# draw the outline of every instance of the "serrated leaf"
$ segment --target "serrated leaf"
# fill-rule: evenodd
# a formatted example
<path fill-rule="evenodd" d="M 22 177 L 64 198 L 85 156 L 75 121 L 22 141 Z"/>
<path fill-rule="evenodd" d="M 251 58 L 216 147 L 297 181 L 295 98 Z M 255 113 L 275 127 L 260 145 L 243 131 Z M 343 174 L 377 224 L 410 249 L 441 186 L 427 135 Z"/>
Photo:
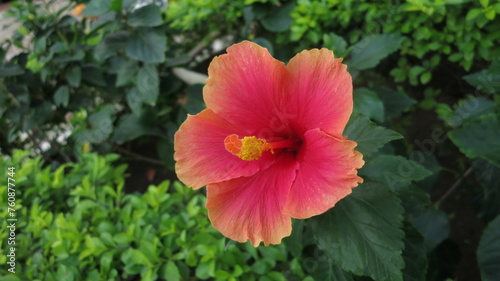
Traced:
<path fill-rule="evenodd" d="M 496 93 L 500 92 L 500 58 L 492 62 L 488 69 L 464 76 L 463 78 L 471 85 L 476 88 L 485 92 L 492 93 Z"/>
<path fill-rule="evenodd" d="M 107 34 L 101 42 L 97 46 L 94 50 L 94 56 L 97 60 L 102 61 L 114 55 L 116 52 L 125 48 L 130 37 L 130 32 L 123 30 Z"/>
<path fill-rule="evenodd" d="M 56 105 L 57 106 L 61 105 L 65 107 L 68 105 L 69 101 L 69 87 L 66 85 L 62 86 L 60 86 L 56 91 L 53 98 Z"/>
<path fill-rule="evenodd" d="M 351 140 L 355 140 L 358 144 L 356 150 L 360 151 L 364 155 L 368 155 L 376 151 L 380 148 L 386 143 L 403 137 L 400 134 L 391 130 L 378 126 L 374 123 L 370 121 L 367 117 L 361 115 L 353 114 L 350 119 L 343 133 L 343 135 L 348 137 Z"/>
<path fill-rule="evenodd" d="M 159 87 L 160 83 L 157 68 L 155 65 L 146 65 L 141 68 L 137 74 L 137 80 L 136 82 L 138 91 L 141 96 L 143 102 L 152 105 L 156 104 L 157 99 L 159 94 Z"/>
<path fill-rule="evenodd" d="M 427 257 L 427 253 L 425 249 L 424 239 L 415 229 L 408 224 L 405 228 L 405 247 L 403 252 L 403 256 L 405 261 L 405 267 L 403 270 L 404 281 L 426 281 L 426 276 L 428 264 Z"/>
<path fill-rule="evenodd" d="M 468 123 L 461 128 L 449 132 L 448 135 L 453 142 L 460 150 L 463 153 L 470 158 L 474 158 L 479 157 L 485 159 L 500 168 L 500 142 L 498 141 L 500 138 L 500 123 L 499 116 L 495 114 L 489 114 L 484 116 L 483 116 L 477 121 Z"/>
<path fill-rule="evenodd" d="M 477 251 L 478 262 L 481 275 L 483 281 L 496 281 L 500 280 L 500 216 L 497 216 L 494 220 L 490 222 L 484 231 L 480 240 L 479 245 Z"/>
<path fill-rule="evenodd" d="M 137 74 L 138 70 L 138 63 L 135 61 L 125 61 L 121 66 L 117 72 L 117 76 L 116 83 L 115 82 L 116 87 L 120 87 L 125 85 L 129 82 L 131 78 Z"/>
<path fill-rule="evenodd" d="M 160 25 L 163 23 L 160 8 L 157 4 L 151 4 L 142 7 L 134 11 L 128 15 L 127 20 L 127 24 L 131 26 L 137 27 L 142 26 L 152 27 Z"/>
<path fill-rule="evenodd" d="M 403 40 L 402 36 L 398 34 L 377 34 L 368 36 L 355 44 L 348 60 L 347 65 L 351 68 L 358 70 L 362 70 L 375 67 L 378 63 L 392 53 L 399 49 Z"/>
<path fill-rule="evenodd" d="M 342 269 L 352 272 L 357 275 L 369 276 L 376 280 L 385 280 L 398 281 L 403 280 L 401 271 L 404 266 L 402 251 L 404 247 L 402 225 L 403 210 L 400 200 L 391 192 L 378 184 L 367 182 L 354 189 L 352 194 L 341 200 L 334 208 L 322 215 L 311 218 L 310 221 L 318 243 L 318 247 L 327 253 Z"/>
<path fill-rule="evenodd" d="M 486 222 L 490 221 L 500 214 L 500 176 L 500 168 L 493 165 L 484 159 L 478 158 L 471 161 L 475 177 L 481 188 L 471 188 L 472 198 L 474 205 L 476 208 L 478 217 L 479 217 Z"/>
<path fill-rule="evenodd" d="M 147 29 L 137 30 L 136 34 L 135 34 L 129 38 L 126 48 L 126 54 L 130 57 L 137 60 L 147 63 L 160 63 L 165 60 L 166 42 L 166 35 L 158 31 Z"/>
<path fill-rule="evenodd" d="M 353 281 L 353 275 L 350 273 L 345 271 L 332 261 L 328 257 L 320 260 L 315 264 L 316 266 L 309 268 L 307 267 L 308 263 L 304 263 L 305 270 L 313 277 L 317 280 L 326 281 Z"/>
<path fill-rule="evenodd" d="M 496 105 L 495 105 L 494 101 L 481 97 L 474 97 L 469 99 L 460 101 L 458 105 L 451 116 L 445 119 L 450 126 L 457 127 L 474 119 L 476 119 L 485 114 L 493 113 L 495 110 Z"/>
<path fill-rule="evenodd" d="M 391 155 L 380 155 L 373 159 L 367 162 L 359 172 L 360 175 L 367 176 L 393 190 L 398 190 L 407 187 L 411 181 L 418 181 L 426 178 L 432 174 L 432 172 L 413 161 L 407 159 L 401 156 Z"/>
<path fill-rule="evenodd" d="M 378 87 L 371 90 L 377 93 L 377 94 L 384 104 L 385 114 L 385 118 L 388 120 L 400 116 L 402 112 L 406 111 L 411 106 L 417 102 L 413 99 L 404 94 L 387 88 Z"/>
<path fill-rule="evenodd" d="M 376 93 L 365 88 L 360 88 L 355 90 L 353 95 L 354 101 L 354 111 L 361 113 L 380 122 L 384 122 L 384 107 L 383 103 L 379 98 Z"/>

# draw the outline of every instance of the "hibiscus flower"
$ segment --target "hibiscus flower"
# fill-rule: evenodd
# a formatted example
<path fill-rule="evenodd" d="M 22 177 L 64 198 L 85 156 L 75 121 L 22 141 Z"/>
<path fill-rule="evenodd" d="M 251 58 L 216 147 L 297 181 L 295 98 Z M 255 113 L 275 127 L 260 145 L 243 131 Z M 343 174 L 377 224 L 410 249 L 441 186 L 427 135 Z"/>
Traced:
<path fill-rule="evenodd" d="M 354 150 L 356 143 L 343 137 L 342 132 L 353 110 L 352 79 L 340 59 L 335 59 L 333 52 L 327 49 L 303 51 L 290 60 L 287 66 L 272 57 L 267 50 L 252 42 L 245 41 L 228 48 L 226 54 L 214 58 L 208 69 L 208 78 L 202 94 L 207 108 L 195 116 L 189 115 L 175 135 L 175 147 L 176 172 L 180 181 L 196 190 L 207 185 L 207 203 L 208 215 L 214 227 L 227 237 L 240 242 L 251 241 L 252 246 L 275 244 L 279 244 L 283 238 L 290 235 L 292 229 L 291 218 L 303 219 L 324 213 L 350 193 L 352 189 L 364 180 L 357 175 L 357 170 L 363 166 L 362 154 Z"/>

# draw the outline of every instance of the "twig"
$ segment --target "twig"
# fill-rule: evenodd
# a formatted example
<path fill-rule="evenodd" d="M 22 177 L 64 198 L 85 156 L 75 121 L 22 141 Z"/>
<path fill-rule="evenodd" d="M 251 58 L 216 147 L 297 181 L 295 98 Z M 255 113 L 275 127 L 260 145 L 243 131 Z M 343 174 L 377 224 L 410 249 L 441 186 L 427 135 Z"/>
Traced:
<path fill-rule="evenodd" d="M 470 168 L 467 169 L 463 176 L 456 181 L 447 191 L 447 192 L 440 197 L 433 205 L 436 206 L 438 206 L 452 194 L 460 185 L 465 178 L 471 174 L 473 170 L 471 166 Z"/>
<path fill-rule="evenodd" d="M 162 161 L 146 157 L 139 154 L 134 153 L 118 146 L 114 145 L 113 148 L 118 151 L 122 153 L 136 158 L 143 161 L 164 166 L 165 165 Z"/>

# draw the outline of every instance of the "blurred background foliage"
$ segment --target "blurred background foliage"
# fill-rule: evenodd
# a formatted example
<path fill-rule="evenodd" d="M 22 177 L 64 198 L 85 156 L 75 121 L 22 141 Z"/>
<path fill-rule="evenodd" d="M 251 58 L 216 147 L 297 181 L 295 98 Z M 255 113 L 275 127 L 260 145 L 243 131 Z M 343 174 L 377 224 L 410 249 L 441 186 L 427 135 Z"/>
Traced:
<path fill-rule="evenodd" d="M 143 280 L 199 280 L 403 280 L 443 280 L 457 277 L 461 280 L 499 280 L 500 194 L 500 120 L 500 1 L 437 0 L 377 1 L 349 0 L 204 0 L 147 0 L 35 1 L 13 1 L 7 13 L 19 24 L 11 38 L 1 42 L 0 89 L 0 146 L 3 170 L 13 165 L 17 169 L 18 211 L 24 218 L 18 238 L 22 280 L 132 280 L 137 275 Z M 173 173 L 173 135 L 188 114 L 196 114 L 204 108 L 202 90 L 208 64 L 214 56 L 224 53 L 225 47 L 243 40 L 251 40 L 267 48 L 277 59 L 286 62 L 300 50 L 325 47 L 344 59 L 354 80 L 355 112 L 344 134 L 358 142 L 368 164 L 359 172 L 365 179 L 366 194 L 354 192 L 351 199 L 340 202 L 337 214 L 367 198 L 388 201 L 391 219 L 373 218 L 367 209 L 364 218 L 394 228 L 395 250 L 407 265 L 397 260 L 395 268 L 377 269 L 376 261 L 392 260 L 388 252 L 368 265 L 341 262 L 353 257 L 331 246 L 346 241 L 331 241 L 332 232 L 341 237 L 347 234 L 331 226 L 328 233 L 323 233 L 329 223 L 349 224 L 334 212 L 306 221 L 294 221 L 294 235 L 278 246 L 254 248 L 229 242 L 212 228 L 206 216 L 203 193 L 191 191 L 177 182 Z M 87 7 L 80 13 L 72 14 L 73 7 L 83 3 Z M 370 248 L 370 238 L 360 236 L 362 246 Z M 388 178 L 384 171 L 395 171 L 395 177 Z M 401 167 L 410 167 L 411 173 L 401 172 Z M 7 236 L 2 227 L 2 241 Z"/>

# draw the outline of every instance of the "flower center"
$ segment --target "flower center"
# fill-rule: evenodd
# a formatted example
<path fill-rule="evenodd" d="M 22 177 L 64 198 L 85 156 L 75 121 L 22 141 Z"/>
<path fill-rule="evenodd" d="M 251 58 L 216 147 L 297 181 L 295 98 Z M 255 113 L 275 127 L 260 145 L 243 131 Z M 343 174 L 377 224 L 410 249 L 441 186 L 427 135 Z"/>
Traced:
<path fill-rule="evenodd" d="M 269 151 L 274 155 L 274 149 L 289 148 L 294 148 L 297 146 L 296 143 L 291 140 L 286 140 L 274 142 L 268 142 L 264 139 L 256 138 L 255 136 L 251 136 L 243 137 L 241 140 L 237 134 L 233 134 L 226 137 L 224 141 L 224 144 L 227 151 L 237 156 L 241 159 L 247 161 L 255 160 L 259 159 L 262 155 L 264 151 Z"/>

